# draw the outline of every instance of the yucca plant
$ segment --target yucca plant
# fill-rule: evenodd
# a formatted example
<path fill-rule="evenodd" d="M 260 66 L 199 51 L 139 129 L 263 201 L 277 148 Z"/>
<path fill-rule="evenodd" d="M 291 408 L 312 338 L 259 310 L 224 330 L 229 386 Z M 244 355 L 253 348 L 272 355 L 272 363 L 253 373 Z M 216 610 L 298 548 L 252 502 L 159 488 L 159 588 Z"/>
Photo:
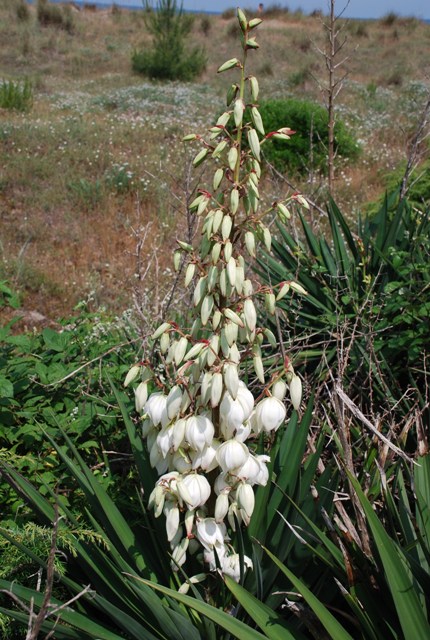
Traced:
<path fill-rule="evenodd" d="M 228 91 L 228 109 L 208 133 L 209 141 L 194 133 L 185 138 L 202 146 L 193 160 L 194 167 L 212 158 L 216 166 L 211 191 L 200 189 L 191 207 L 204 218 L 200 248 L 179 241 L 175 264 L 184 256 L 186 263 L 186 285 L 194 288 L 195 321 L 191 330 L 166 321 L 154 333 L 154 360 L 132 366 L 124 384 L 132 384 L 138 375 L 142 380 L 135 390 L 137 422 L 129 418 L 122 393 L 115 390 L 134 457 L 136 479 L 131 480 L 141 502 L 141 517 L 130 523 L 131 509 L 121 511 L 86 464 L 72 440 L 62 433 L 67 449 L 51 437 L 50 444 L 77 483 L 89 507 L 84 514 L 74 514 L 48 486 L 48 500 L 12 468 L 3 463 L 1 474 L 34 509 L 45 527 L 53 523 L 53 554 L 62 526 L 72 535 L 82 520 L 98 534 L 94 541 L 75 538 L 76 558 L 68 557 L 65 573 L 59 579 L 69 598 L 55 600 L 51 593 L 54 566 L 22 542 L 14 541 L 48 577 L 44 594 L 5 580 L 0 585 L 21 607 L 21 611 L 3 607 L 2 612 L 49 634 L 54 629 L 56 638 L 213 638 L 221 632 L 215 625 L 239 637 L 263 637 L 239 619 L 245 615 L 239 608 L 233 617 L 217 610 L 236 605 L 226 586 L 228 575 L 249 587 L 284 630 L 290 625 L 274 612 L 283 599 L 280 593 L 288 583 L 259 548 L 268 535 L 277 546 L 280 560 L 290 562 L 319 591 L 324 584 L 307 565 L 306 557 L 284 519 L 306 526 L 303 516 L 294 511 L 288 497 L 292 496 L 310 520 L 319 520 L 310 489 L 324 440 L 316 438 L 315 451 L 307 448 L 313 408 L 310 403 L 300 425 L 296 412 L 285 427 L 287 409 L 283 401 L 289 386 L 294 411 L 301 409 L 301 383 L 287 358 L 277 370 L 265 371 L 260 348 L 264 341 L 276 346 L 276 336 L 258 323 L 254 301 L 260 294 L 245 274 L 244 246 L 252 257 L 259 241 L 270 247 L 271 234 L 263 219 L 286 209 L 282 202 L 259 215 L 260 143 L 276 136 L 288 141 L 287 128 L 265 135 L 257 107 L 259 87 L 256 77 L 245 75 L 246 54 L 259 46 L 250 33 L 261 21 L 256 19 L 249 21 L 239 9 L 238 17 L 242 35 L 243 60 L 234 58 L 221 65 L 219 72 L 236 69 L 240 80 Z M 148 584 L 192 590 L 205 618 L 153 591 Z M 330 467 L 317 483 L 324 508 L 330 510 L 334 473 Z M 252 121 L 243 120 L 246 102 L 252 103 Z M 229 119 L 236 123 L 233 136 L 225 127 Z M 3 528 L 2 535 L 14 544 L 10 531 Z M 242 148 L 242 137 L 247 136 L 250 147 Z M 25 610 L 33 601 L 36 615 Z M 164 514 L 166 527 L 157 518 Z M 215 531 L 216 543 L 209 538 Z"/>
<path fill-rule="evenodd" d="M 286 313 L 282 323 L 284 335 L 294 339 L 298 362 L 305 363 L 307 372 L 316 374 L 317 379 L 326 379 L 329 372 L 342 377 L 344 386 L 363 401 L 362 410 L 392 410 L 396 404 L 397 414 L 406 415 L 416 400 L 425 405 L 419 392 L 423 387 L 422 359 L 430 337 L 429 326 L 430 306 L 427 295 L 430 284 L 429 253 L 430 212 L 413 210 L 406 200 L 398 201 L 398 191 L 387 196 L 377 215 L 351 225 L 333 201 L 328 204 L 327 213 L 330 230 L 326 237 L 313 231 L 312 226 L 303 214 L 299 214 L 303 230 L 302 239 L 295 238 L 283 224 L 278 225 L 279 239 L 273 242 L 273 255 L 260 256 L 258 271 L 261 278 L 274 285 L 295 279 L 308 291 L 307 297 L 297 296 L 292 300 L 280 301 Z M 409 386 L 414 389 L 413 399 L 405 397 L 397 404 Z"/>

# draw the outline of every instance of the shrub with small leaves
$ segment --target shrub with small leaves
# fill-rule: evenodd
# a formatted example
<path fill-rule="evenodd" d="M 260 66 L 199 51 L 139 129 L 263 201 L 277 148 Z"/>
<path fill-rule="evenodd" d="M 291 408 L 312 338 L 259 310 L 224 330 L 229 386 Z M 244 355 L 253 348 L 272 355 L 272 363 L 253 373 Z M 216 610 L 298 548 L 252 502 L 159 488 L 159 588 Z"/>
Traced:
<path fill-rule="evenodd" d="M 266 131 L 273 131 L 286 125 L 296 132 L 287 146 L 283 141 L 275 140 L 273 144 L 264 149 L 265 158 L 281 172 L 306 173 L 310 170 L 317 170 L 323 172 L 327 171 L 328 121 L 327 109 L 308 100 L 290 99 L 285 100 L 272 100 L 260 103 L 260 112 Z M 341 120 L 337 119 L 335 126 L 335 142 L 336 154 L 344 159 L 352 161 L 359 156 L 360 148 L 357 142 Z M 308 166 L 312 157 L 313 166 Z"/>

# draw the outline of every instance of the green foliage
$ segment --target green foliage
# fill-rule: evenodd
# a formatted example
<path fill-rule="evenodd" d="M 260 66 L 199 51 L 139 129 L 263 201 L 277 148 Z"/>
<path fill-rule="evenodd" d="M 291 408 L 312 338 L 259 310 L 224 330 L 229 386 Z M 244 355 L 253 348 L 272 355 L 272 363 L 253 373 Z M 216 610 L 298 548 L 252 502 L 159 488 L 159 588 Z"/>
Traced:
<path fill-rule="evenodd" d="M 33 104 L 33 86 L 29 78 L 22 81 L 4 80 L 0 82 L 0 108 L 25 112 L 30 110 Z"/>
<path fill-rule="evenodd" d="M 192 28 L 194 19 L 191 15 L 183 12 L 182 6 L 178 8 L 176 0 L 158 0 L 156 10 L 154 10 L 146 3 L 145 24 L 148 30 L 153 37 L 153 44 L 151 49 L 136 50 L 132 56 L 132 66 L 133 70 L 150 78 L 165 80 L 176 80 L 189 81 L 201 74 L 206 65 L 206 58 L 204 52 L 198 48 L 186 49 L 186 42 Z"/>
<path fill-rule="evenodd" d="M 0 310 L 4 307 L 11 307 L 15 309 L 19 308 L 20 303 L 19 298 L 17 294 L 9 285 L 8 281 L 0 281 Z"/>
<path fill-rule="evenodd" d="M 331 231 L 331 241 L 314 231 L 302 215 L 303 240 L 299 241 L 280 225 L 281 242 L 273 242 L 274 258 L 268 256 L 260 259 L 260 275 L 272 284 L 288 280 L 297 280 L 310 294 L 306 296 L 294 297 L 285 302 L 286 318 L 284 331 L 293 336 L 305 345 L 299 359 L 306 362 L 307 370 L 323 377 L 331 370 L 342 370 L 346 385 L 359 394 L 363 407 L 370 408 L 372 402 L 378 403 L 378 410 L 393 408 L 405 414 L 412 403 L 406 398 L 397 404 L 410 384 L 417 399 L 425 385 L 425 375 L 421 362 L 430 339 L 430 307 L 427 294 L 430 284 L 430 214 L 415 212 L 405 200 L 398 202 L 398 193 L 393 193 L 385 201 L 376 215 L 361 222 L 356 230 L 350 226 L 333 201 L 328 208 L 328 220 Z M 340 345 L 348 360 L 338 362 Z"/>
<path fill-rule="evenodd" d="M 264 145 L 264 154 L 267 160 L 275 166 L 281 172 L 291 172 L 305 174 L 311 170 L 326 171 L 327 159 L 328 129 L 328 115 L 326 109 L 307 100 L 287 99 L 285 100 L 272 100 L 261 103 L 259 107 L 266 133 L 277 130 L 282 127 L 289 127 L 296 132 L 289 141 L 273 140 Z M 358 157 L 360 149 L 358 144 L 342 122 L 338 119 L 335 126 L 335 144 L 336 154 L 346 160 L 354 160 Z M 304 79 L 300 75 L 300 82 Z"/>
<path fill-rule="evenodd" d="M 66 31 L 71 34 L 74 32 L 75 26 L 70 6 L 59 6 L 51 3 L 47 0 L 37 0 L 37 18 L 40 25 L 45 27 L 48 26 L 52 26 Z"/>
<path fill-rule="evenodd" d="M 43 495 L 62 478 L 63 491 L 59 498 L 66 504 L 80 503 L 80 495 L 74 493 L 57 455 L 46 439 L 46 433 L 56 439 L 60 425 L 73 437 L 83 456 L 94 465 L 106 485 L 113 485 L 115 471 L 121 471 L 114 482 L 127 482 L 127 455 L 108 456 L 104 451 L 120 451 L 125 436 L 116 421 L 117 416 L 111 405 L 112 399 L 110 387 L 106 387 L 106 377 L 108 373 L 115 379 L 121 380 L 127 367 L 123 360 L 135 359 L 123 326 L 93 316 L 83 315 L 68 322 L 61 332 L 46 327 L 40 334 L 12 335 L 13 322 L 5 326 L 0 331 L 0 460 L 11 463 L 27 477 L 34 479 Z M 4 484 L 0 484 L 0 496 L 4 518 L 25 517 L 21 501 Z"/>

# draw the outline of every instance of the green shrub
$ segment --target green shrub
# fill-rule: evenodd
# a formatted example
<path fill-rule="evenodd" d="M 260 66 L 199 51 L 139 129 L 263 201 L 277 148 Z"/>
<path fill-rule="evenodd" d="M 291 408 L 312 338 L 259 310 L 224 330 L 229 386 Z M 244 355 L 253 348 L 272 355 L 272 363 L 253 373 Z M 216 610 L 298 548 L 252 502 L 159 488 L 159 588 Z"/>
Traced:
<path fill-rule="evenodd" d="M 326 109 L 310 101 L 294 99 L 274 100 L 261 103 L 259 107 L 266 133 L 276 130 L 282 127 L 289 127 L 296 132 L 287 143 L 279 140 L 268 141 L 263 147 L 265 158 L 281 172 L 306 173 L 311 169 L 325 172 L 327 167 L 328 125 L 328 115 Z M 338 119 L 335 125 L 335 146 L 337 155 L 345 159 L 352 160 L 357 158 L 360 150 L 358 144 L 342 122 Z M 309 157 L 313 157 L 313 167 L 309 166 Z"/>
<path fill-rule="evenodd" d="M 33 102 L 33 87 L 31 82 L 27 78 L 23 81 L 2 81 L 0 84 L 0 108 L 20 111 L 24 112 L 31 109 Z"/>
<path fill-rule="evenodd" d="M 206 58 L 202 49 L 198 48 L 186 49 L 186 42 L 193 25 L 194 17 L 183 12 L 182 7 L 178 8 L 176 0 L 158 0 L 157 9 L 153 11 L 147 3 L 144 15 L 145 25 L 153 37 L 153 43 L 152 48 L 134 51 L 132 58 L 132 66 L 133 70 L 150 78 L 165 80 L 176 80 L 189 81 L 202 73 L 206 65 Z"/>

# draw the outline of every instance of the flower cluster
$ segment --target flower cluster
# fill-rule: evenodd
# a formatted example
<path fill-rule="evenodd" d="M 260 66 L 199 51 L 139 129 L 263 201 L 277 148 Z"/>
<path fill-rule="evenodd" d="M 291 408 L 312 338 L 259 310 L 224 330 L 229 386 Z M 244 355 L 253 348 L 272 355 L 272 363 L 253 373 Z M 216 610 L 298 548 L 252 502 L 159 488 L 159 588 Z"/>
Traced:
<path fill-rule="evenodd" d="M 190 330 L 183 330 L 174 322 L 164 322 L 153 334 L 162 363 L 162 374 L 145 364 L 132 367 L 125 381 L 126 385 L 140 376 L 142 380 L 135 390 L 136 409 L 142 417 L 142 434 L 146 440 L 151 464 L 160 476 L 148 501 L 156 516 L 165 515 L 167 537 L 171 545 L 173 568 L 181 567 L 189 553 L 201 552 L 210 570 L 220 569 L 238 581 L 241 561 L 231 543 L 230 534 L 240 526 L 249 524 L 254 510 L 254 485 L 267 485 L 269 455 L 256 455 L 255 440 L 269 440 L 264 434 L 272 434 L 284 423 L 287 411 L 284 401 L 288 388 L 293 407 L 298 410 L 301 400 L 301 382 L 287 359 L 282 369 L 268 379 L 263 363 L 262 352 L 265 341 L 276 347 L 276 338 L 268 328 L 259 325 L 254 299 L 262 297 L 269 313 L 276 313 L 276 303 L 292 289 L 301 294 L 306 294 L 295 282 L 280 283 L 277 290 L 256 287 L 249 278 L 243 252 L 254 258 L 259 240 L 269 249 L 271 240 L 269 228 L 262 222 L 268 214 L 289 218 L 288 202 L 275 202 L 269 211 L 259 212 L 260 146 L 272 136 L 288 140 L 292 132 L 286 127 L 266 135 L 257 106 L 259 89 L 256 77 L 244 75 L 247 52 L 259 46 L 250 33 L 262 20 L 248 20 L 240 9 L 237 16 L 243 36 L 243 60 L 231 59 L 219 68 L 219 72 L 235 68 L 240 71 L 240 82 L 232 85 L 227 96 L 228 109 L 209 130 L 208 140 L 194 133 L 184 139 L 197 141 L 202 147 L 194 158 L 195 167 L 211 158 L 216 165 L 211 192 L 201 189 L 190 206 L 203 219 L 201 244 L 197 250 L 182 241 L 175 255 L 175 268 L 186 262 L 185 285 L 193 289 L 195 320 Z M 306 207 L 308 203 L 299 193 L 290 198 Z M 242 570 L 253 565 L 246 555 L 242 561 Z M 249 107 L 251 120 L 245 122 L 245 107 Z"/>

